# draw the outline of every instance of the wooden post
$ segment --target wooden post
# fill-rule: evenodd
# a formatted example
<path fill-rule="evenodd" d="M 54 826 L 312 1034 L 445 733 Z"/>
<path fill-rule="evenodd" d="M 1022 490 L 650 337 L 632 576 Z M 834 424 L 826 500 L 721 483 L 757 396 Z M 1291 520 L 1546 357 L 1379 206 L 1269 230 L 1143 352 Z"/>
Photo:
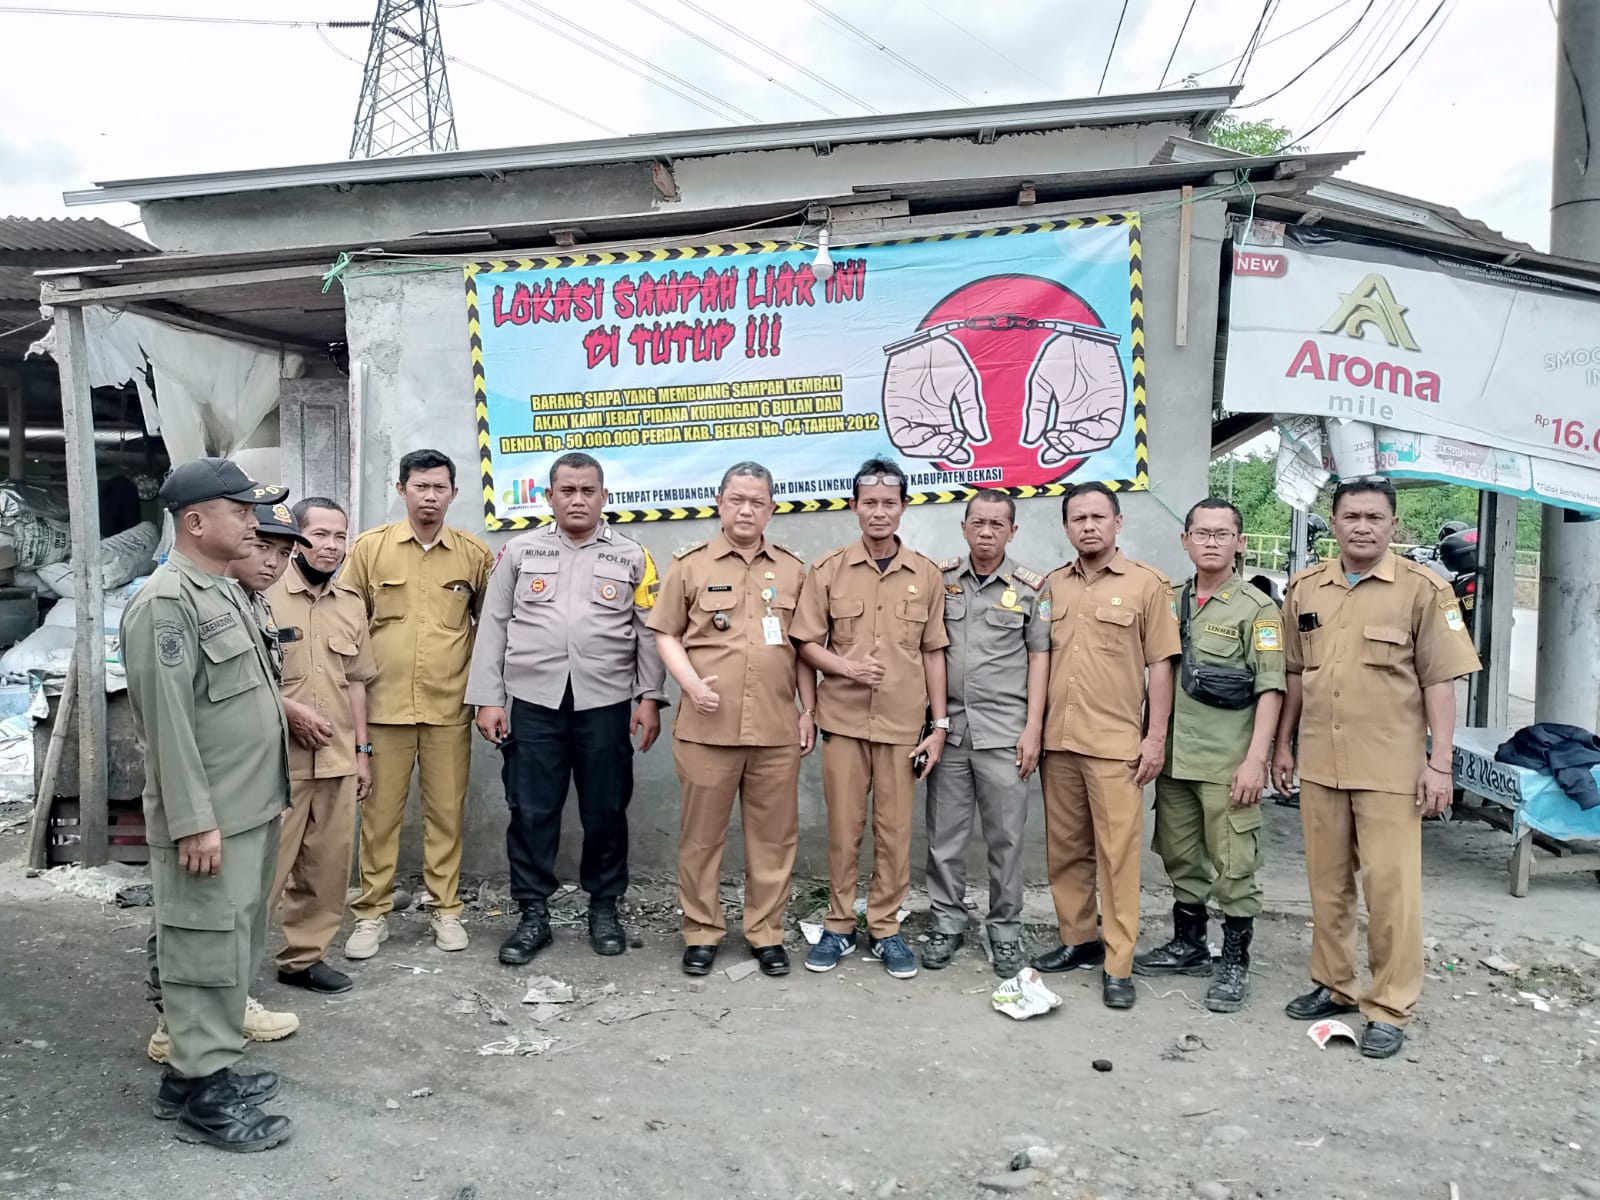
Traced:
<path fill-rule="evenodd" d="M 1480 492 L 1478 540 L 1479 572 L 1477 578 L 1474 609 L 1475 640 L 1484 668 L 1469 680 L 1469 724 L 1505 730 L 1510 724 L 1509 705 L 1510 669 L 1516 581 L 1515 572 L 1517 521 L 1517 499 L 1490 491 Z"/>
<path fill-rule="evenodd" d="M 93 410 L 89 381 L 84 313 L 77 304 L 57 304 L 55 316 L 57 334 L 55 352 L 59 367 L 66 447 L 71 536 L 71 551 L 76 607 L 76 638 L 74 649 L 78 707 L 79 801 L 83 863 L 91 866 L 107 862 L 108 782 L 106 756 L 107 730 L 103 621 L 104 606 Z"/>
<path fill-rule="evenodd" d="M 68 672 L 58 704 L 39 781 L 30 831 L 28 867 L 43 870 L 48 864 L 48 837 L 58 774 L 65 745 L 65 731 L 72 719 L 76 689 L 75 654 L 69 658 Z"/>
<path fill-rule="evenodd" d="M 1193 185 L 1183 185 L 1181 193 L 1177 279 L 1175 343 L 1179 347 L 1187 346 L 1192 232 L 1193 224 Z"/>
<path fill-rule="evenodd" d="M 0 378 L 0 389 L 5 392 L 9 427 L 8 466 L 8 479 L 19 481 L 23 479 L 25 471 L 25 437 L 26 417 L 24 387 L 24 380 L 20 371 L 13 371 Z"/>

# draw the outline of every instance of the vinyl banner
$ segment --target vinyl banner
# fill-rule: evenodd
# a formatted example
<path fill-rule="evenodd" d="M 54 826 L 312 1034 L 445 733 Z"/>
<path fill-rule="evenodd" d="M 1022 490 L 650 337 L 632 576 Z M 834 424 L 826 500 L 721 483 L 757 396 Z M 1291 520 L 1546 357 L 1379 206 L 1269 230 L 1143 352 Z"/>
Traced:
<path fill-rule="evenodd" d="M 1339 239 L 1269 222 L 1256 222 L 1250 241 L 1234 250 L 1223 406 L 1230 412 L 1282 413 L 1364 421 L 1376 426 L 1444 438 L 1589 469 L 1600 468 L 1600 299 L 1555 287 L 1533 275 L 1479 267 L 1383 245 Z"/>
<path fill-rule="evenodd" d="M 552 462 L 566 451 L 588 452 L 603 463 L 613 521 L 711 517 L 715 488 L 728 465 L 754 459 L 774 472 L 780 512 L 844 508 L 857 464 L 878 453 L 904 463 L 915 502 L 956 501 L 985 486 L 1022 496 L 1061 494 L 1067 481 L 1100 480 L 1125 490 L 1147 487 L 1142 269 L 1138 214 L 1114 214 L 838 248 L 831 278 L 818 279 L 810 246 L 773 241 L 468 263 L 465 281 L 487 529 L 524 528 L 551 519 L 545 491 Z"/>

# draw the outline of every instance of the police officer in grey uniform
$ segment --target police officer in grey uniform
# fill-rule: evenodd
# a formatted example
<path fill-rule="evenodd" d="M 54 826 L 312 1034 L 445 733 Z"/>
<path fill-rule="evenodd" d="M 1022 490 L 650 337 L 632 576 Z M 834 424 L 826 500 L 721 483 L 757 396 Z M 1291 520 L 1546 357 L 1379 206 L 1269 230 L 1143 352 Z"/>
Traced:
<path fill-rule="evenodd" d="M 1025 966 L 1020 940 L 1023 897 L 1022 841 L 1028 798 L 1026 782 L 1039 763 L 1049 661 L 1049 627 L 1037 609 L 1043 576 L 1010 560 L 1006 549 L 1016 530 L 1014 501 L 1002 492 L 984 489 L 968 502 L 962 526 L 970 555 L 940 562 L 944 588 L 949 734 L 944 753 L 929 775 L 926 798 L 929 857 L 926 875 L 934 922 L 922 955 L 922 965 L 934 970 L 946 966 L 963 941 L 965 928 L 966 852 L 976 814 L 989 849 L 990 903 L 986 926 L 997 974 L 1007 979 Z"/>
<path fill-rule="evenodd" d="M 552 940 L 547 901 L 558 885 L 555 863 L 568 784 L 575 776 L 583 835 L 579 883 L 589 895 L 589 938 L 596 954 L 619 955 L 627 947 L 616 904 L 628 885 L 628 806 L 632 793 L 632 735 L 640 734 L 639 751 L 648 751 L 659 734 L 665 670 L 646 622 L 661 586 L 654 561 L 644 547 L 613 530 L 603 517 L 606 495 L 601 465 L 587 454 L 568 453 L 552 465 L 549 490 L 555 522 L 510 540 L 493 569 L 475 643 L 465 698 L 475 706 L 478 732 L 503 751 L 502 775 L 510 814 L 507 842 L 512 897 L 522 910 L 520 924 L 499 948 L 500 962 L 523 965 Z"/>
<path fill-rule="evenodd" d="M 244 556 L 257 524 L 253 505 L 281 501 L 287 489 L 258 485 L 230 460 L 202 458 L 177 466 L 159 492 L 175 523 L 175 549 L 123 611 L 121 645 L 135 727 L 145 754 L 144 808 L 158 930 L 157 952 L 171 1057 L 154 1105 L 157 1117 L 178 1120 L 178 1137 L 232 1151 L 266 1150 L 288 1139 L 291 1121 L 259 1109 L 278 1089 L 276 1074 L 234 1072 L 245 1045 L 243 1027 L 249 986 L 265 952 L 268 897 L 276 863 L 277 819 L 288 802 L 286 727 L 267 646 L 249 601 L 235 582 L 224 577 L 229 563 Z"/>

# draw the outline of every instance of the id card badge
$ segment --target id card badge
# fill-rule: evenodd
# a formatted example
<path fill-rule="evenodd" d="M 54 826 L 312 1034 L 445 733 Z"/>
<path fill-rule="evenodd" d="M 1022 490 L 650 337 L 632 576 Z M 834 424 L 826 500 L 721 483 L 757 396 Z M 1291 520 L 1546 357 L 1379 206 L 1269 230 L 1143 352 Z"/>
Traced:
<path fill-rule="evenodd" d="M 780 620 L 777 616 L 769 614 L 761 620 L 765 644 L 769 646 L 778 646 L 783 644 L 783 637 Z"/>

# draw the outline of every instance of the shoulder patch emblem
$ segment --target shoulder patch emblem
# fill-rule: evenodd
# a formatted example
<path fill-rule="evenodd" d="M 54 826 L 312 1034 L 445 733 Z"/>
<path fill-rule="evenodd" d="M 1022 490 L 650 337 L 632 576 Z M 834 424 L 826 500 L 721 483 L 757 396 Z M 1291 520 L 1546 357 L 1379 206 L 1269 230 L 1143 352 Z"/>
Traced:
<path fill-rule="evenodd" d="M 1279 622 L 1275 620 L 1264 620 L 1253 623 L 1254 637 L 1254 648 L 1258 651 L 1280 651 L 1282 647 L 1281 631 Z"/>
<path fill-rule="evenodd" d="M 675 552 L 673 556 L 675 560 L 684 558 L 698 550 L 703 548 L 707 543 L 703 541 L 691 543 L 691 544 Z"/>
<path fill-rule="evenodd" d="M 185 639 L 181 628 L 174 625 L 158 624 L 156 628 L 157 649 L 160 662 L 165 666 L 172 667 L 182 665 L 185 659 Z"/>
<path fill-rule="evenodd" d="M 1463 631 L 1465 627 L 1464 621 L 1458 608 L 1453 604 L 1444 608 L 1447 626 L 1453 631 Z"/>
<path fill-rule="evenodd" d="M 1036 607 L 1036 611 L 1039 619 L 1049 621 L 1052 615 L 1052 602 L 1050 593 L 1046 592 L 1039 600 Z"/>
<path fill-rule="evenodd" d="M 1037 572 L 1025 567 L 1019 567 L 1013 569 L 1013 576 L 1037 592 L 1042 587 L 1046 578 Z"/>

